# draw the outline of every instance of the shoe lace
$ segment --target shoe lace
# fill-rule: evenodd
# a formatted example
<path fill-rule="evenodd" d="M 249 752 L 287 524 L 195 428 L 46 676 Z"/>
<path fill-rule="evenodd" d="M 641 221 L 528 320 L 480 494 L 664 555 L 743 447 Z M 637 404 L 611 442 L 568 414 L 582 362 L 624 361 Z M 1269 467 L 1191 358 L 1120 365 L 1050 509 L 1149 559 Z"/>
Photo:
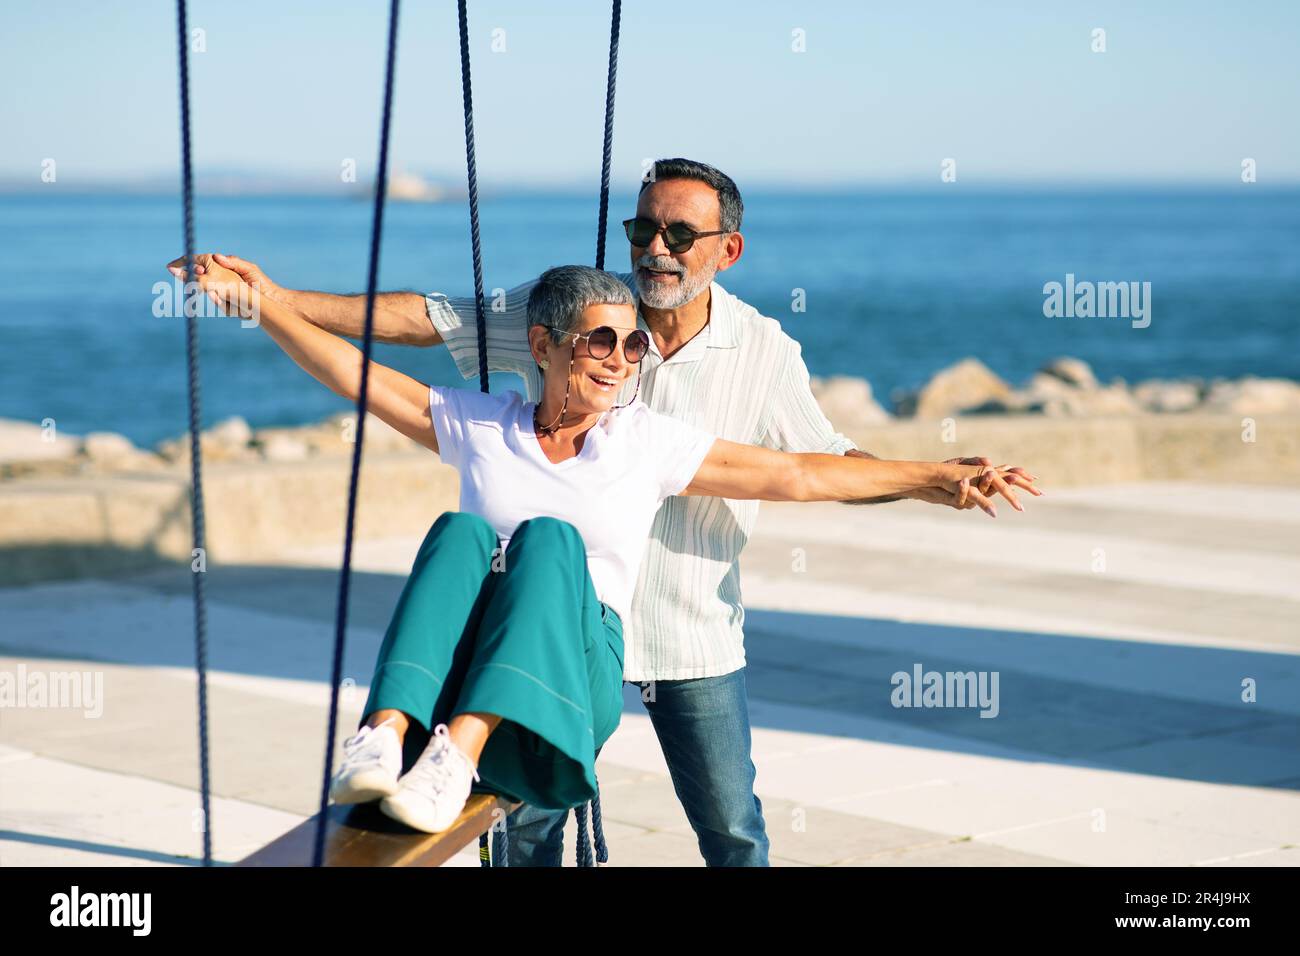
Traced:
<path fill-rule="evenodd" d="M 443 793 L 454 772 L 454 761 L 462 761 L 469 770 L 476 782 L 480 779 L 475 767 L 466 755 L 450 740 L 447 725 L 441 724 L 435 728 L 434 735 L 435 745 L 427 748 L 408 775 L 423 787 L 427 786 L 435 793 Z"/>
<path fill-rule="evenodd" d="M 346 739 L 343 744 L 344 750 L 349 756 L 364 757 L 379 757 L 382 753 L 382 745 L 374 734 L 379 728 L 394 723 L 391 717 L 377 725 L 363 727 L 354 735 Z"/>

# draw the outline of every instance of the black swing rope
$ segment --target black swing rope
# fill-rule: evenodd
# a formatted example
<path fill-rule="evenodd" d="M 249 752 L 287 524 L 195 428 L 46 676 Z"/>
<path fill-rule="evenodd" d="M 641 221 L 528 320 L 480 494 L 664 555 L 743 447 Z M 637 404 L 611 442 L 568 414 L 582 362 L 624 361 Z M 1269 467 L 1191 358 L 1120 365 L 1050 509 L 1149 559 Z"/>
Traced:
<path fill-rule="evenodd" d="M 621 0 L 613 0 L 612 5 L 602 157 L 595 268 L 604 269 L 610 176 L 612 157 L 613 128 L 618 49 L 621 15 Z M 599 793 L 598 780 L 597 791 L 590 804 L 592 825 L 596 847 L 596 864 L 603 865 L 608 862 L 608 851 L 604 835 Z M 574 810 L 577 835 L 578 867 L 594 866 L 586 831 L 587 817 L 586 808 L 580 806 Z"/>
<path fill-rule="evenodd" d="M 480 228 L 478 205 L 478 193 L 472 99 L 472 81 L 468 35 L 467 0 L 458 0 L 458 34 L 461 72 L 470 231 L 475 304 L 477 354 L 480 391 L 485 394 L 490 392 L 488 372 Z M 479 836 L 479 858 L 481 867 L 488 867 L 492 865 L 488 833 L 504 826 L 506 822 L 494 820 L 492 826 Z M 508 865 L 508 845 L 503 834 L 499 840 L 496 853 L 499 867 Z"/>
<path fill-rule="evenodd" d="M 613 0 L 612 7 L 603 144 L 595 268 L 604 270 L 610 175 L 612 155 L 614 110 L 621 14 L 621 0 Z"/>
<path fill-rule="evenodd" d="M 472 99 L 472 92 L 466 0 L 458 0 L 458 20 L 467 174 L 467 191 L 469 207 L 476 318 L 477 348 L 480 389 L 482 393 L 489 393 L 489 389 L 480 231 L 478 209 L 478 193 Z"/>
<path fill-rule="evenodd" d="M 211 815 L 207 699 L 207 633 L 204 583 L 206 566 L 204 502 L 202 480 L 202 456 L 200 430 L 200 375 L 197 333 L 197 308 L 186 307 L 186 351 L 188 394 L 188 423 L 191 457 L 191 511 L 193 544 L 192 559 L 199 562 L 198 568 L 191 564 L 194 612 L 199 731 L 199 751 L 203 854 L 202 863 L 206 868 L 212 865 Z M 182 165 L 183 240 L 186 261 L 184 290 L 186 294 L 194 287 L 194 228 L 189 96 L 188 34 L 186 0 L 177 0 L 177 14 L 179 49 L 179 87 Z"/>
<path fill-rule="evenodd" d="M 480 391 L 485 394 L 490 392 L 488 372 L 480 229 L 478 209 L 478 193 L 472 99 L 472 89 L 466 0 L 458 0 L 458 30 L 462 91 L 467 178 L 467 193 L 469 208 L 472 263 L 474 286 L 477 348 Z M 479 858 L 481 867 L 492 866 L 487 830 L 479 836 Z M 498 866 L 507 866 L 508 852 L 506 840 L 503 835 L 497 845 Z M 505 825 L 503 821 L 494 820 L 489 832 Z"/>
<path fill-rule="evenodd" d="M 342 569 L 340 574 L 331 681 L 331 698 L 325 752 L 325 764 L 312 865 L 318 867 L 322 865 L 328 818 L 329 789 L 333 766 L 333 744 L 337 728 L 338 700 L 344 653 L 354 527 L 363 444 L 373 337 L 373 323 L 383 219 L 387 187 L 388 155 L 400 0 L 391 0 L 387 44 L 387 55 L 378 165 L 375 183 L 375 197 L 370 246 L 360 388 L 357 403 L 357 419 L 351 467 Z"/>

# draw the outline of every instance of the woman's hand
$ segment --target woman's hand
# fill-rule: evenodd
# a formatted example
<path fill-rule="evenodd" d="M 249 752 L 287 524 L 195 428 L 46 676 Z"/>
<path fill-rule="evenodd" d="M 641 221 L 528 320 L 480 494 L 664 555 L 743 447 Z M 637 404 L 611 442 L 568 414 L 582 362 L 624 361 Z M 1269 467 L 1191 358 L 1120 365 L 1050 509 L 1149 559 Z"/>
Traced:
<path fill-rule="evenodd" d="M 242 279 L 241 274 L 221 264 L 214 256 L 203 254 L 195 257 L 195 277 L 202 290 L 227 314 L 251 317 L 294 362 L 336 394 L 355 402 L 360 394 L 363 369 L 368 368 L 367 410 L 401 433 L 437 452 L 438 444 L 431 417 L 428 386 L 404 374 L 372 360 L 367 367 L 363 353 L 353 345 L 315 325 L 293 307 L 262 294 Z M 184 275 L 185 261 L 182 257 L 167 266 L 175 275 Z"/>
<path fill-rule="evenodd" d="M 940 480 L 936 488 L 952 499 L 944 502 L 960 510 L 978 506 L 991 516 L 996 518 L 996 509 L 991 498 L 999 494 L 1006 498 L 1017 511 L 1025 511 L 1011 486 L 1017 486 L 1036 496 L 1041 496 L 1042 492 L 1033 486 L 1034 477 L 1021 468 L 1004 465 L 995 467 L 985 464 L 967 464 L 971 459 L 948 460 L 940 465 Z"/>
<path fill-rule="evenodd" d="M 212 262 L 233 271 L 253 289 L 265 297 L 290 304 L 283 288 L 274 283 L 261 269 L 258 265 L 239 257 L 217 253 L 212 255 Z"/>
<path fill-rule="evenodd" d="M 213 258 L 212 254 L 194 254 L 194 273 L 196 277 L 201 276 L 206 271 L 206 267 L 210 264 Z M 186 267 L 186 256 L 182 255 L 168 263 L 167 268 L 174 276 L 184 279 Z"/>
<path fill-rule="evenodd" d="M 236 272 L 219 264 L 211 254 L 201 254 L 194 257 L 195 280 L 210 299 L 227 314 L 247 319 L 256 319 L 258 315 L 259 290 L 252 287 Z M 168 268 L 174 275 L 183 278 L 185 274 L 185 257 L 170 262 Z"/>
<path fill-rule="evenodd" d="M 956 493 L 938 485 L 913 490 L 906 497 L 934 504 L 965 510 L 977 507 L 976 501 L 968 495 L 962 497 L 959 488 Z M 1045 494 L 1032 483 L 1038 479 L 1021 466 L 997 465 L 995 471 L 1009 486 L 1020 488 L 1036 497 Z M 947 459 L 944 464 L 976 465 L 991 466 L 991 460 L 982 457 Z M 993 490 L 991 477 L 985 477 L 978 484 L 977 490 L 987 498 Z"/>

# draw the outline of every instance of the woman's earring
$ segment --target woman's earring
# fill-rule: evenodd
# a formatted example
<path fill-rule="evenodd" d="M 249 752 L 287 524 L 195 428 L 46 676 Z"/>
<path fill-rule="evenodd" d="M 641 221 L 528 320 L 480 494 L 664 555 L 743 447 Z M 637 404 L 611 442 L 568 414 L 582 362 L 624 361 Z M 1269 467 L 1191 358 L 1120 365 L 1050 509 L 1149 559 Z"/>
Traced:
<path fill-rule="evenodd" d="M 539 366 L 544 370 L 549 369 L 549 359 L 543 359 L 538 362 Z"/>

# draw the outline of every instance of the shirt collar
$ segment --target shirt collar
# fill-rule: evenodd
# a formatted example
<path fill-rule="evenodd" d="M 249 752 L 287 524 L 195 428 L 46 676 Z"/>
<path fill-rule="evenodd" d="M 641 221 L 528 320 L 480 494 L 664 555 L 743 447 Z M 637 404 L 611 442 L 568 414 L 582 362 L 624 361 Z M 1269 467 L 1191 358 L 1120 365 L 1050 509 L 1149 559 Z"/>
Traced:
<path fill-rule="evenodd" d="M 738 346 L 736 324 L 731 295 L 715 282 L 710 284 L 710 311 L 709 320 L 696 336 L 672 356 L 669 362 L 688 362 L 700 358 L 705 348 L 734 348 Z M 656 357 L 659 365 L 665 362 L 651 334 L 650 350 Z M 650 330 L 639 308 L 637 318 L 638 327 L 650 334 Z"/>
<path fill-rule="evenodd" d="M 711 283 L 710 325 L 712 329 L 708 347 L 719 348 L 734 348 L 738 346 L 737 337 L 736 317 L 733 309 L 734 298 L 715 282 Z"/>

